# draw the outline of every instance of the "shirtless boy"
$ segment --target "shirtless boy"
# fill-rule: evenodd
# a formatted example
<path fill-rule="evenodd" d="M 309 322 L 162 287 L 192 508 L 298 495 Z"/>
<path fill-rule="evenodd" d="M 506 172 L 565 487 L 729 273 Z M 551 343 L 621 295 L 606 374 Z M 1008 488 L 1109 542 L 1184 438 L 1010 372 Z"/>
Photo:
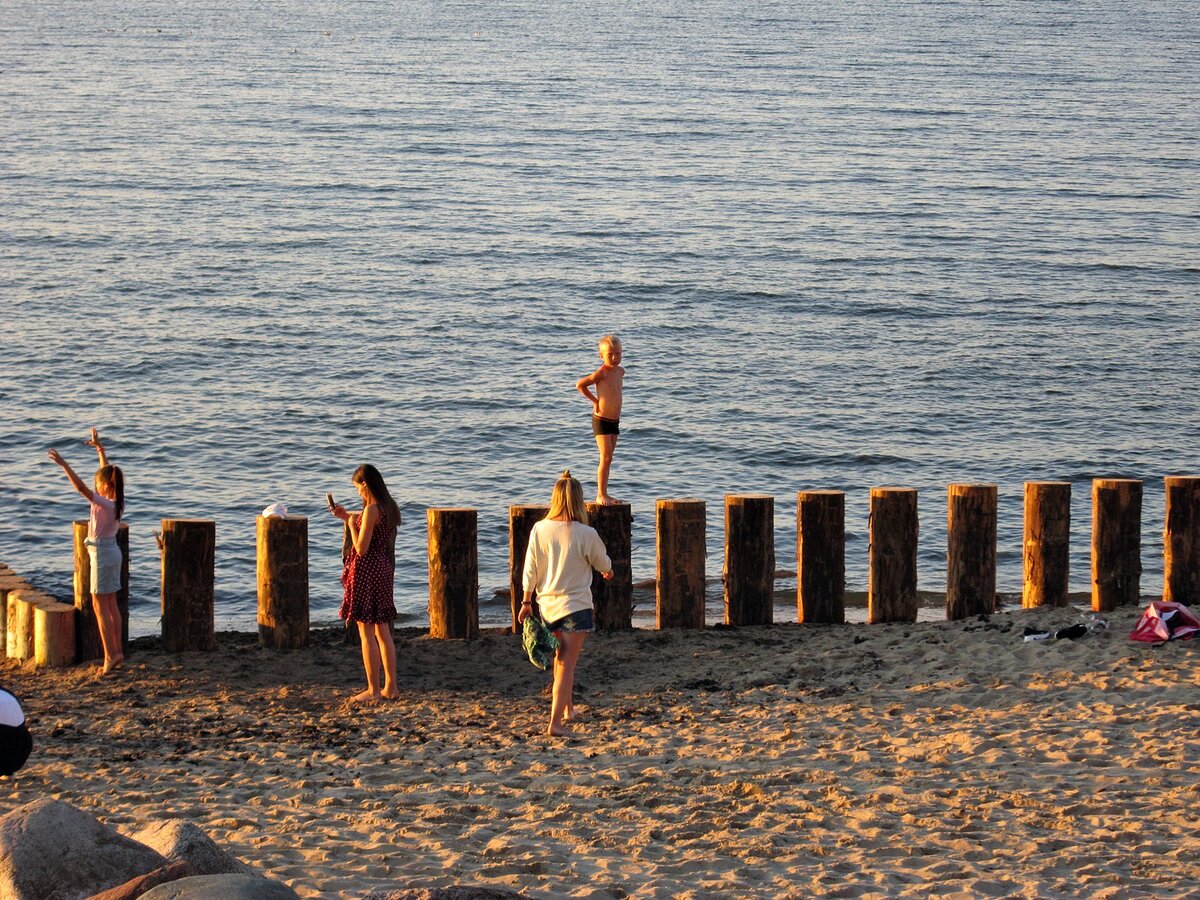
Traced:
<path fill-rule="evenodd" d="M 593 405 L 592 426 L 599 452 L 599 463 L 597 473 L 597 504 L 610 505 L 620 502 L 608 494 L 608 481 L 613 456 L 619 433 L 619 420 L 621 411 L 624 370 L 620 365 L 622 354 L 621 342 L 616 336 L 609 334 L 599 340 L 599 355 L 603 363 L 595 372 L 579 380 L 576 387 Z M 595 385 L 594 394 L 589 388 Z"/>

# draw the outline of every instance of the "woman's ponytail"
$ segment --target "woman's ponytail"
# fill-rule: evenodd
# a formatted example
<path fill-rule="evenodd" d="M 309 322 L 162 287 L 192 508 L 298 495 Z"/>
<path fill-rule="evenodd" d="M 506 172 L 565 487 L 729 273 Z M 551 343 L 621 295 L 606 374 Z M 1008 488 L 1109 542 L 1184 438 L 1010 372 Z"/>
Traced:
<path fill-rule="evenodd" d="M 122 517 L 125 503 L 123 474 L 121 468 L 112 464 L 101 467 L 97 474 L 97 480 L 112 486 L 114 495 L 115 512 L 118 522 Z"/>

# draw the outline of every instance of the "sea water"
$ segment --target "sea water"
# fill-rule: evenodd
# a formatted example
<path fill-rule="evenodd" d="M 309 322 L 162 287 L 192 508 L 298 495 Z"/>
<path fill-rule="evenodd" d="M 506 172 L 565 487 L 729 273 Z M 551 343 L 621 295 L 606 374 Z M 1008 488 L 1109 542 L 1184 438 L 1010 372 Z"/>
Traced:
<path fill-rule="evenodd" d="M 634 579 L 654 575 L 654 499 L 694 495 L 708 502 L 709 576 L 720 575 L 725 493 L 773 493 L 779 568 L 795 567 L 795 491 L 814 488 L 846 490 L 848 588 L 866 588 L 868 488 L 899 484 L 920 490 L 920 588 L 945 590 L 946 484 L 982 480 L 999 484 L 999 588 L 1020 589 L 1022 481 L 1058 478 L 1073 483 L 1071 589 L 1087 590 L 1092 477 L 1145 478 L 1142 590 L 1161 589 L 1162 476 L 1197 471 L 1200 291 L 1200 20 L 1192 0 L 1098 0 L 1094 2 L 668 2 L 208 3 L 8 0 L 0 31 L 0 560 L 67 598 L 71 590 L 71 522 L 87 509 L 44 452 L 53 445 L 90 481 L 95 454 L 81 443 L 94 424 L 127 474 L 134 632 L 157 630 L 159 560 L 151 532 L 164 517 L 216 520 L 218 626 L 251 626 L 255 609 L 255 515 L 273 501 L 309 518 L 312 618 L 331 620 L 340 601 L 340 525 L 325 513 L 324 492 L 351 502 L 350 474 L 361 461 L 377 464 L 403 508 L 396 601 L 407 623 L 426 620 L 426 507 L 477 507 L 483 622 L 507 617 L 507 506 L 546 500 L 557 473 L 568 466 L 593 490 L 596 449 L 575 380 L 597 367 L 596 338 L 617 331 L 625 342 L 626 400 L 611 489 L 634 506 Z"/>

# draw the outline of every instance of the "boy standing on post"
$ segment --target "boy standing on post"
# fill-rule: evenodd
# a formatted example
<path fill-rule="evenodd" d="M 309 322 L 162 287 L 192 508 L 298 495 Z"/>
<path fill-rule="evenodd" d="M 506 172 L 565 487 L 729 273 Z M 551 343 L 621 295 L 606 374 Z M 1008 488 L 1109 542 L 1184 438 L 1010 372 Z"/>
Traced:
<path fill-rule="evenodd" d="M 608 494 L 608 481 L 613 456 L 619 433 L 619 420 L 621 411 L 624 369 L 619 365 L 622 357 L 622 344 L 615 335 L 609 334 L 599 340 L 599 355 L 603 363 L 595 372 L 579 380 L 575 386 L 593 405 L 592 426 L 599 452 L 599 461 L 597 473 L 597 504 L 610 505 L 620 502 Z M 595 385 L 595 394 L 588 389 Z"/>

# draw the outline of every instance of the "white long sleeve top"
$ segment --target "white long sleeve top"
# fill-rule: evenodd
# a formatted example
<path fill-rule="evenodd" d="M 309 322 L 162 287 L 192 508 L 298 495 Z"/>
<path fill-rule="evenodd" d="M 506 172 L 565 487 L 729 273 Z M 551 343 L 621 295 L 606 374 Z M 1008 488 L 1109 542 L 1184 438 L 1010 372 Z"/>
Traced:
<path fill-rule="evenodd" d="M 608 572 L 613 565 L 596 530 L 579 522 L 544 519 L 534 524 L 531 531 L 524 564 L 523 581 L 525 589 L 536 591 L 540 616 L 547 622 L 553 622 L 569 614 L 593 608 L 591 589 L 593 571 Z"/>

